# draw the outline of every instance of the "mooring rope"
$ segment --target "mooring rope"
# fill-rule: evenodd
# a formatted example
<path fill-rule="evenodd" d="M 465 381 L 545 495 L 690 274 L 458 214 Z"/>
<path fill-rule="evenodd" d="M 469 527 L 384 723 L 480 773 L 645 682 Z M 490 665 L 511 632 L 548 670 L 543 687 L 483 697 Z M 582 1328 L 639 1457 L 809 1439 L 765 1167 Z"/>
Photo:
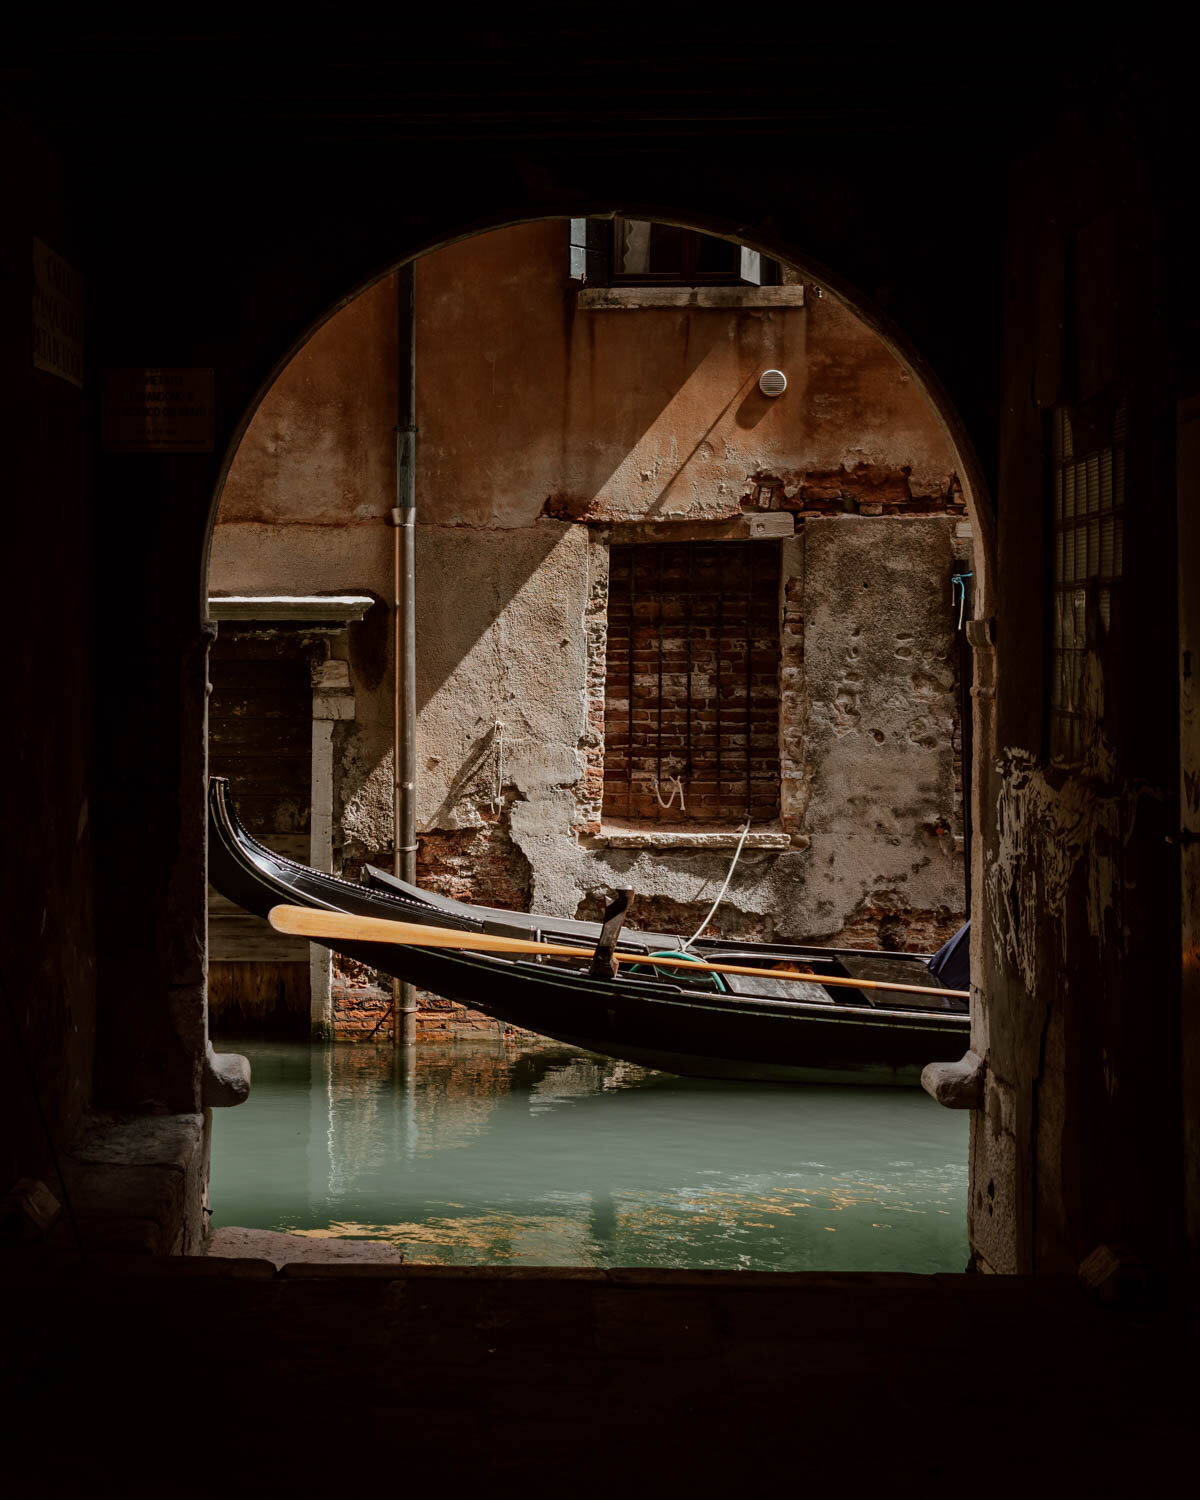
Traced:
<path fill-rule="evenodd" d="M 660 793 L 660 781 L 656 778 L 652 779 L 651 785 L 659 805 L 667 811 L 671 808 L 678 793 L 680 812 L 686 811 L 682 781 L 678 775 L 670 775 L 665 778 L 666 783 L 670 788 L 670 795 L 665 802 Z"/>
<path fill-rule="evenodd" d="M 717 896 L 701 924 L 689 939 L 681 945 L 681 952 L 687 952 L 700 936 L 714 915 L 725 895 L 736 867 L 751 825 L 749 817 L 743 828 L 728 872 Z"/>

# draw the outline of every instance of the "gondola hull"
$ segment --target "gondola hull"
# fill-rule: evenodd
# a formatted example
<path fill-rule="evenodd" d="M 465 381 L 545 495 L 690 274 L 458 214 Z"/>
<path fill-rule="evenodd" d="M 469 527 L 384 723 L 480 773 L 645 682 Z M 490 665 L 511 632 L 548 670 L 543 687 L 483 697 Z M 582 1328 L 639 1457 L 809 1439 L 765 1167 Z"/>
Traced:
<path fill-rule="evenodd" d="M 749 953 L 765 965 L 800 961 L 817 971 L 809 981 L 782 981 L 765 968 L 760 993 L 718 993 L 652 969 L 596 977 L 584 966 L 556 960 L 372 943 L 338 942 L 335 950 L 367 966 L 521 1028 L 582 1048 L 677 1073 L 760 1082 L 914 1084 L 926 1062 L 956 1060 L 968 1046 L 969 1016 L 941 997 L 936 979 L 909 956 L 895 956 L 900 979 L 928 986 L 928 997 L 893 996 L 897 1004 L 874 1005 L 860 989 L 822 987 L 819 969 L 845 974 L 849 965 L 881 961 L 879 954 L 777 945 L 697 944 L 697 955 L 716 960 Z M 253 839 L 235 818 L 226 783 L 214 777 L 210 797 L 210 880 L 223 895 L 261 916 L 280 903 L 416 922 L 462 930 L 504 930 L 568 941 L 598 937 L 598 925 L 445 903 L 395 881 L 362 887 L 278 856 Z M 621 948 L 651 952 L 680 943 L 677 934 L 623 933 Z"/>

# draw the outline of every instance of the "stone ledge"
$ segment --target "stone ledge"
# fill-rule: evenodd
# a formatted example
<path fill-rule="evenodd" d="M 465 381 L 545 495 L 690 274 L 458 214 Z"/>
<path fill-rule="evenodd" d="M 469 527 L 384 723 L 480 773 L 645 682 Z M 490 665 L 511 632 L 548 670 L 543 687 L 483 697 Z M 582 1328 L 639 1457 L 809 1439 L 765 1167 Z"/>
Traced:
<path fill-rule="evenodd" d="M 718 520 L 698 520 L 685 516 L 668 519 L 623 520 L 614 518 L 595 523 L 608 544 L 641 544 L 657 541 L 679 542 L 693 541 L 779 540 L 796 535 L 796 517 L 791 511 L 764 509 L 748 511 Z"/>
<path fill-rule="evenodd" d="M 578 309 L 591 311 L 655 309 L 716 309 L 800 308 L 805 301 L 803 284 L 771 286 L 670 286 L 630 285 L 582 288 L 576 295 Z"/>
<path fill-rule="evenodd" d="M 375 601 L 371 595 L 264 595 L 214 595 L 209 597 L 208 604 L 210 618 L 217 621 L 242 622 L 284 621 L 349 623 L 362 620 Z"/>
<path fill-rule="evenodd" d="M 690 829 L 607 825 L 588 839 L 589 846 L 613 848 L 692 849 L 736 849 L 741 836 L 741 829 Z M 790 835 L 780 830 L 752 830 L 746 837 L 743 850 L 805 850 L 810 842 L 807 835 Z"/>

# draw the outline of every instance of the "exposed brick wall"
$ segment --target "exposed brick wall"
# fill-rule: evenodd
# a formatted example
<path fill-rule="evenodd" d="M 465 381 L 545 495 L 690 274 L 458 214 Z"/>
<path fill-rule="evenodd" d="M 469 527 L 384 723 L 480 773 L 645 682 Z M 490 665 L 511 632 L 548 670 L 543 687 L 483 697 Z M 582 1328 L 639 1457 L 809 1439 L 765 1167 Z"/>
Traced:
<path fill-rule="evenodd" d="M 848 469 L 843 465 L 834 470 L 758 472 L 750 476 L 748 488 L 741 501 L 744 510 L 756 511 L 765 508 L 790 511 L 798 514 L 843 514 L 912 516 L 937 514 L 966 515 L 966 503 L 957 475 L 951 475 L 946 491 L 934 494 L 914 493 L 911 486 L 911 468 L 860 464 Z"/>
<path fill-rule="evenodd" d="M 791 834 L 802 833 L 811 785 L 811 770 L 805 750 L 805 731 L 807 719 L 807 684 L 805 670 L 805 611 L 804 600 L 803 529 L 783 546 L 782 564 L 780 666 L 780 706 L 778 730 L 780 761 L 780 821 L 784 830 Z"/>
<path fill-rule="evenodd" d="M 527 858 L 511 840 L 510 821 L 513 794 L 509 790 L 498 813 L 488 801 L 473 803 L 481 822 L 476 826 L 449 830 L 435 829 L 418 834 L 417 885 L 455 900 L 527 910 L 531 887 L 531 876 Z M 357 842 L 346 845 L 339 872 L 348 881 L 358 882 L 367 863 L 390 870 L 392 862 L 391 851 L 370 851 Z"/>
<path fill-rule="evenodd" d="M 333 959 L 331 998 L 333 1035 L 335 1039 L 359 1041 L 389 1041 L 392 1036 L 391 1018 L 393 1001 L 391 987 L 374 970 L 336 954 Z"/>
<path fill-rule="evenodd" d="M 779 805 L 779 549 L 771 541 L 614 546 L 610 552 L 605 717 L 604 814 L 609 819 L 737 824 L 749 815 L 759 822 L 775 818 Z M 672 780 L 681 782 L 683 806 Z"/>
<path fill-rule="evenodd" d="M 334 1039 L 383 1044 L 393 1040 L 393 993 L 390 981 L 382 980 L 373 971 L 335 957 L 332 993 Z M 527 1035 L 518 1028 L 501 1025 L 493 1019 L 467 1007 L 418 989 L 416 1031 L 418 1040 L 451 1039 L 455 1037 L 488 1034 Z"/>
<path fill-rule="evenodd" d="M 453 830 L 433 830 L 420 834 L 417 861 L 417 882 L 425 889 L 461 901 L 527 911 L 531 894 L 531 875 L 528 860 L 511 838 L 509 815 L 511 792 L 499 815 L 489 805 L 477 808 L 483 821 L 479 827 Z"/>
<path fill-rule="evenodd" d="M 593 535 L 588 540 L 589 589 L 584 623 L 586 650 L 586 727 L 580 746 L 584 759 L 584 774 L 576 799 L 576 830 L 584 834 L 595 834 L 601 830 L 604 783 L 609 586 L 609 550 L 606 544 Z"/>
<path fill-rule="evenodd" d="M 639 929 L 692 936 L 712 902 L 683 903 L 664 897 L 635 897 L 629 913 L 629 926 Z M 773 918 L 768 915 L 742 912 L 728 903 L 720 907 L 705 932 L 705 936 L 750 941 L 771 941 L 773 933 Z M 604 898 L 601 892 L 589 893 L 574 914 L 580 920 L 601 920 L 604 908 Z"/>
<path fill-rule="evenodd" d="M 876 948 L 918 953 L 933 953 L 960 929 L 965 919 L 963 914 L 941 908 L 933 911 L 908 909 L 897 903 L 882 900 L 859 908 L 852 920 L 838 932 L 822 940 L 830 946 L 853 948 Z"/>
<path fill-rule="evenodd" d="M 957 931 L 964 920 L 963 915 L 944 908 L 935 910 L 911 910 L 882 896 L 873 904 L 861 907 L 851 922 L 834 934 L 817 936 L 807 940 L 818 945 L 924 953 L 935 951 Z M 708 910 L 708 903 L 682 903 L 659 897 L 634 898 L 629 925 L 635 928 L 691 936 Z M 723 904 L 705 931 L 705 937 L 754 942 L 791 941 L 776 932 L 774 915 L 742 912 L 730 904 Z M 604 904 L 601 894 L 593 893 L 581 903 L 575 915 L 580 919 L 599 920 Z"/>
<path fill-rule="evenodd" d="M 527 911 L 532 890 L 528 860 L 512 841 L 509 826 L 510 798 L 499 815 L 489 805 L 480 809 L 481 827 L 453 830 L 435 830 L 420 834 L 416 881 L 424 888 L 460 901 Z M 392 982 L 365 966 L 335 955 L 333 967 L 332 1002 L 334 1037 L 341 1040 L 390 1041 L 392 1034 Z M 498 1023 L 479 1013 L 418 990 L 417 1036 L 424 1037 L 495 1030 Z M 342 866 L 345 878 L 357 879 L 362 860 L 355 860 Z"/>

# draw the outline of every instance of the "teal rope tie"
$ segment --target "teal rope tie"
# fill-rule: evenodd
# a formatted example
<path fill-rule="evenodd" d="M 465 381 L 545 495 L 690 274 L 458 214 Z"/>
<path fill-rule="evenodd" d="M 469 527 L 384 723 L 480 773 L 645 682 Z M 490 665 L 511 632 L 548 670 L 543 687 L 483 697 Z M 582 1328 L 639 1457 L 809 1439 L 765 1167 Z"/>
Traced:
<path fill-rule="evenodd" d="M 707 961 L 693 954 L 677 950 L 660 950 L 649 955 L 647 964 L 639 963 L 628 966 L 627 972 L 631 973 L 641 970 L 650 969 L 658 978 L 679 978 L 679 971 L 674 969 L 664 972 L 651 961 L 656 958 L 669 958 L 682 959 L 692 963 L 703 963 Z M 697 980 L 703 979 L 711 983 L 711 987 L 718 993 L 729 993 L 728 988 L 721 974 L 697 975 Z"/>
<path fill-rule="evenodd" d="M 958 629 L 962 628 L 967 593 L 966 580 L 973 578 L 973 572 L 956 572 L 951 576 L 952 592 L 952 607 L 957 603 L 958 611 Z"/>

